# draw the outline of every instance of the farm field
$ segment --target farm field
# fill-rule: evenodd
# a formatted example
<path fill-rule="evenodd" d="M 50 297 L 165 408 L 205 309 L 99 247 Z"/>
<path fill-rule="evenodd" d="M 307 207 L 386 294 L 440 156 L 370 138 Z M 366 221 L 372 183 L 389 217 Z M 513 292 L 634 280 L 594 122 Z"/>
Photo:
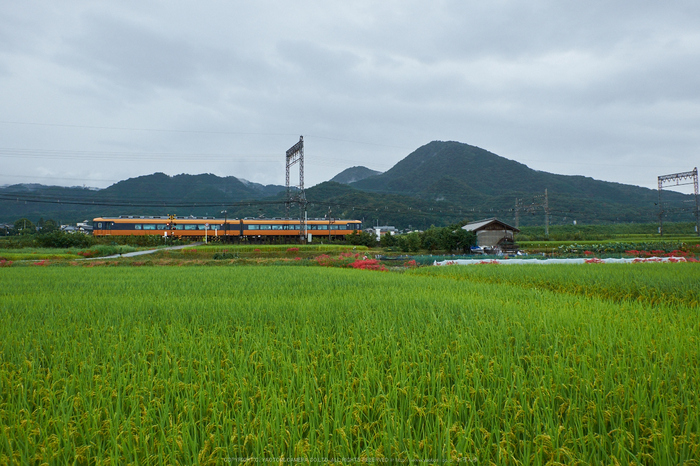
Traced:
<path fill-rule="evenodd" d="M 136 251 L 138 248 L 122 245 L 118 246 L 96 245 L 90 248 L 32 248 L 10 249 L 0 249 L 0 260 L 10 261 L 27 260 L 74 260 L 88 257 L 103 256 Z"/>
<path fill-rule="evenodd" d="M 697 296 L 700 268 L 696 263 L 671 264 L 425 267 L 401 273 L 318 267 L 11 267 L 0 269 L 0 464 L 252 464 L 265 458 L 300 459 L 299 463 L 353 464 L 359 461 L 425 460 L 424 464 L 696 464 L 700 454 L 700 333 Z"/>
<path fill-rule="evenodd" d="M 556 241 L 542 242 L 528 241 L 518 242 L 519 247 L 526 253 L 545 253 L 558 256 L 565 255 L 579 256 L 590 253 L 608 256 L 619 256 L 627 254 L 631 250 L 633 255 L 637 255 L 641 252 L 654 253 L 658 255 L 662 255 L 681 252 L 693 255 L 700 255 L 700 239 L 696 237 L 678 239 L 657 239 L 653 241 L 645 241 L 638 238 L 626 238 L 618 240 L 594 241 Z"/>

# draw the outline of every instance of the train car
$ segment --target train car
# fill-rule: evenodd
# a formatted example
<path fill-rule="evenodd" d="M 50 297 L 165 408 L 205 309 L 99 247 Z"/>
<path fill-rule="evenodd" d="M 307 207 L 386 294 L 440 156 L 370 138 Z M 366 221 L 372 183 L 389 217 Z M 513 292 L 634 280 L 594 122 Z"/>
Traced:
<path fill-rule="evenodd" d="M 291 238 L 300 235 L 300 221 L 295 219 L 253 219 L 247 218 L 240 221 L 240 227 L 241 237 L 250 238 L 286 237 Z M 352 234 L 362 229 L 361 221 L 357 220 L 347 220 L 309 219 L 307 222 L 307 235 L 311 235 L 311 237 L 327 237 L 333 239 L 339 239 L 348 234 Z"/>
<path fill-rule="evenodd" d="M 238 236 L 240 232 L 237 224 L 212 217 L 176 217 L 172 226 L 169 216 L 122 216 L 118 217 L 99 217 L 93 219 L 93 236 L 161 236 L 188 237 L 197 239 L 214 238 L 221 236 Z"/>
<path fill-rule="evenodd" d="M 240 219 L 225 219 L 210 217 L 175 217 L 172 226 L 170 216 L 121 216 L 119 217 L 100 217 L 93 219 L 93 236 L 144 236 L 185 237 L 193 239 L 210 239 L 264 242 L 291 241 L 300 235 L 300 220 L 279 218 L 267 219 L 252 218 Z M 307 223 L 307 235 L 320 238 L 339 239 L 362 229 L 361 220 L 347 220 L 309 219 Z"/>

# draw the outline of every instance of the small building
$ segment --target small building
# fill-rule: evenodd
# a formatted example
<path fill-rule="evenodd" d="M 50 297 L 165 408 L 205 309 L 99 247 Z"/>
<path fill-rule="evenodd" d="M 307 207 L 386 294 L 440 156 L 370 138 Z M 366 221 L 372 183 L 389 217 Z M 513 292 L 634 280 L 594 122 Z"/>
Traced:
<path fill-rule="evenodd" d="M 371 234 L 375 234 L 377 241 L 380 241 L 381 237 L 387 234 L 394 235 L 398 234 L 398 230 L 393 226 L 376 226 L 369 229 Z"/>
<path fill-rule="evenodd" d="M 86 232 L 92 232 L 93 228 L 92 223 L 87 220 L 83 221 L 85 222 L 78 222 L 76 226 L 79 231 Z"/>
<path fill-rule="evenodd" d="M 467 231 L 471 231 L 475 232 L 477 239 L 477 246 L 481 248 L 502 250 L 512 250 L 514 245 L 514 234 L 520 230 L 501 221 L 495 218 L 491 218 L 466 224 L 462 228 Z"/>

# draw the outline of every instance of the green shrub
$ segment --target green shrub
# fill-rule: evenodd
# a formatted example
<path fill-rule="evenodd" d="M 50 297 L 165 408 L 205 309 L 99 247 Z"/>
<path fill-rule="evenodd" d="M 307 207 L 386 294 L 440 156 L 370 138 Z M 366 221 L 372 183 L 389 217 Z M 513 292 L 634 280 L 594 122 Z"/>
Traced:
<path fill-rule="evenodd" d="M 36 244 L 41 247 L 56 248 L 67 248 L 71 247 L 82 248 L 88 248 L 95 244 L 95 240 L 94 237 L 80 233 L 68 233 L 58 230 L 45 234 L 36 235 L 35 238 Z"/>

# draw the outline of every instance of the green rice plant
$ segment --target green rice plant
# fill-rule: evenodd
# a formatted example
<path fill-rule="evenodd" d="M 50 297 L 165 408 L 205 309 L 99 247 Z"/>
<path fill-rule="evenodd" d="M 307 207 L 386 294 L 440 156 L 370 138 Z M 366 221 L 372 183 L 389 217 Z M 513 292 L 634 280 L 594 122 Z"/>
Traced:
<path fill-rule="evenodd" d="M 633 264 L 537 264 L 516 265 L 492 264 L 422 268 L 411 272 L 416 275 L 435 276 L 475 282 L 484 282 L 578 294 L 586 296 L 622 301 L 637 301 L 652 304 L 666 303 L 696 307 L 700 306 L 700 266 L 696 263 L 637 263 Z"/>
<path fill-rule="evenodd" d="M 0 464 L 196 464 L 253 463 L 272 458 L 299 459 L 301 463 L 355 464 L 360 461 L 419 461 L 436 464 L 692 464 L 700 455 L 700 332 L 696 306 L 611 299 L 590 294 L 559 293 L 540 287 L 458 279 L 445 275 L 421 275 L 422 269 L 398 274 L 320 267 L 23 268 L 0 268 Z M 638 278 L 653 287 L 655 272 L 644 266 Z"/>
<path fill-rule="evenodd" d="M 52 253 L 9 253 L 4 251 L 0 253 L 0 260 L 14 261 L 51 260 L 60 260 L 64 259 L 73 260 L 81 258 L 80 254 Z"/>

